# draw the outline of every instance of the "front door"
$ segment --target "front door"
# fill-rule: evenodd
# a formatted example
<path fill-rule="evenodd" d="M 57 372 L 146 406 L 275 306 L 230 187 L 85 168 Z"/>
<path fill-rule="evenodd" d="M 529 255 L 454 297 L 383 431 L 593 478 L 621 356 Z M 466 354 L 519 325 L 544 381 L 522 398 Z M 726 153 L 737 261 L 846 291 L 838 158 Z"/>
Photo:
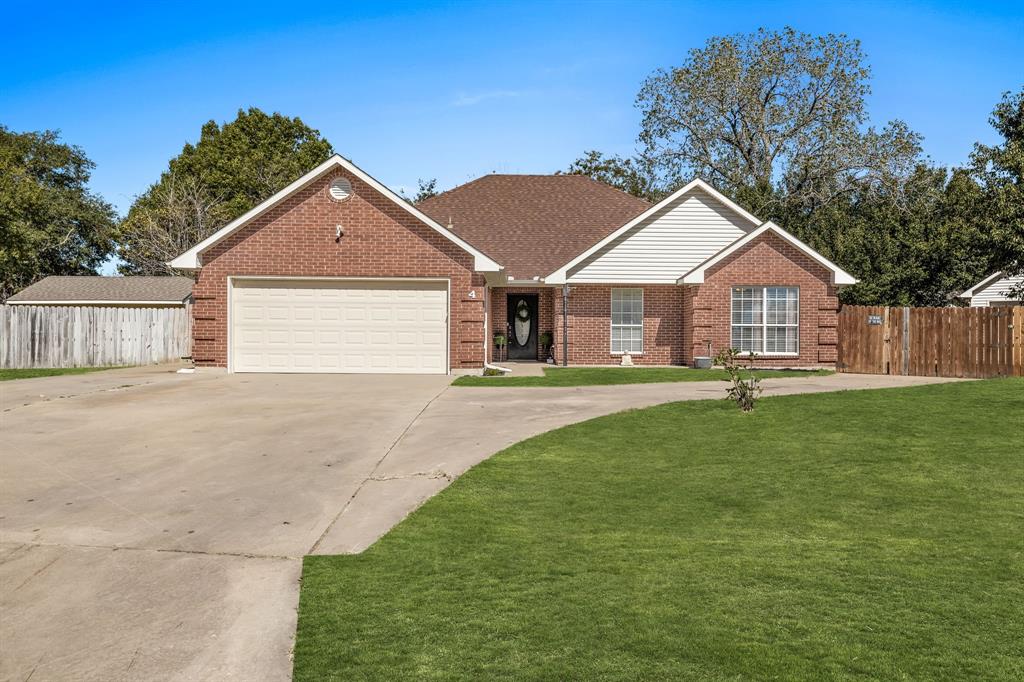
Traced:
<path fill-rule="evenodd" d="M 508 359 L 537 360 L 538 331 L 537 326 L 538 298 L 537 294 L 508 294 L 507 300 L 508 320 Z"/>

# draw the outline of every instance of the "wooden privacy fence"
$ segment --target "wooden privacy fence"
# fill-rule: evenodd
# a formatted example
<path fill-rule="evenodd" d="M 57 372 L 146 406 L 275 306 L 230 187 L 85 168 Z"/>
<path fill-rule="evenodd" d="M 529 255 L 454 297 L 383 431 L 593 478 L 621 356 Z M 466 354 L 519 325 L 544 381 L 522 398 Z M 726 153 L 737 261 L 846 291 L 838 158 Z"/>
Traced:
<path fill-rule="evenodd" d="M 143 308 L 119 307 L 1 305 L 0 310 L 0 368 L 23 368 L 140 365 L 172 361 L 191 354 L 191 316 L 189 307 Z"/>
<path fill-rule="evenodd" d="M 837 367 L 840 372 L 980 378 L 1002 376 L 1024 376 L 1024 307 L 928 308 L 859 306 L 843 306 L 839 313 Z"/>

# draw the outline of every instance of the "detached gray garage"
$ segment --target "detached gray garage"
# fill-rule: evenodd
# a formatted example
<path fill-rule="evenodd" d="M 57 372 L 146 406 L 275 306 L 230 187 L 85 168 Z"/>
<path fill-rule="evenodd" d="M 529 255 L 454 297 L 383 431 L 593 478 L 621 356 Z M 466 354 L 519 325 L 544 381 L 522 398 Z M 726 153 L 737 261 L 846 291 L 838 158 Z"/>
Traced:
<path fill-rule="evenodd" d="M 230 312 L 230 370 L 238 372 L 401 373 L 446 374 L 448 367 L 448 280 L 326 279 L 231 278 Z"/>

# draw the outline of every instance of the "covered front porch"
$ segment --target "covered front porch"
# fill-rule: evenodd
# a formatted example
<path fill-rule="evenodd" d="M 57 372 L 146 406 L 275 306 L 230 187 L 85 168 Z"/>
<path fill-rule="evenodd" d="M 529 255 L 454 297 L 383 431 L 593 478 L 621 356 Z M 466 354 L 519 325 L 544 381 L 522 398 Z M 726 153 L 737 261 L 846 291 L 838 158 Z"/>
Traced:
<path fill-rule="evenodd" d="M 556 349 L 556 320 L 556 305 L 560 309 L 561 288 L 548 286 L 528 287 L 497 287 L 489 289 L 489 317 L 491 340 L 489 349 L 491 362 L 542 363 L 553 357 L 560 361 L 561 357 Z"/>
<path fill-rule="evenodd" d="M 623 355 L 630 353 L 632 364 L 656 366 L 687 365 L 689 360 L 684 333 L 684 288 L 676 285 L 631 285 L 618 286 L 590 284 L 571 286 L 568 295 L 568 316 L 563 316 L 563 290 L 560 285 L 491 286 L 488 291 L 489 362 L 501 364 L 512 362 L 546 362 L 551 358 L 556 365 L 613 366 L 621 364 Z"/>

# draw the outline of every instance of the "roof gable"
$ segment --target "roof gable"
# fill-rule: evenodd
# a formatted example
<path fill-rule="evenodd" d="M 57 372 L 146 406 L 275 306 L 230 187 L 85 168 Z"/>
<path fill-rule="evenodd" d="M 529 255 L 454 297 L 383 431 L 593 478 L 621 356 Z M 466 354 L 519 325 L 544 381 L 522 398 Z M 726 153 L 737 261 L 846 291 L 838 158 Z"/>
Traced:
<path fill-rule="evenodd" d="M 418 207 L 437 221 L 450 227 L 455 233 L 484 250 L 501 263 L 510 277 L 517 279 L 530 279 L 544 275 L 648 208 L 648 202 L 583 175 L 524 175 L 490 174 L 420 202 Z"/>
<path fill-rule="evenodd" d="M 702 180 L 695 179 L 664 199 L 628 221 L 545 277 L 545 281 L 552 283 L 564 283 L 571 277 L 569 273 L 606 249 L 613 249 L 633 231 L 647 226 L 670 214 L 676 205 L 684 203 L 692 194 L 701 193 L 705 198 L 703 206 L 720 215 L 731 214 L 733 220 L 710 221 L 711 231 L 724 231 L 733 241 L 741 232 L 731 232 L 722 222 L 731 222 L 737 230 L 754 229 L 762 222 Z M 713 239 L 709 247 L 702 252 L 697 244 L 695 250 L 682 249 L 688 253 L 700 256 L 682 254 L 682 259 L 674 278 L 660 277 L 671 283 L 684 269 L 683 263 L 692 262 L 695 257 L 703 258 L 712 253 L 714 248 L 723 246 L 721 234 L 717 240 Z M 675 230 L 686 227 L 685 220 L 674 225 L 668 220 L 664 226 L 663 238 Z M 637 261 L 638 274 L 634 278 L 643 276 L 644 257 L 639 257 Z M 653 253 L 658 253 L 661 247 L 652 244 Z M 695 236 L 699 243 L 702 233 L 698 230 Z M 632 275 L 624 272 L 621 276 L 627 279 Z"/>
<path fill-rule="evenodd" d="M 566 271 L 567 280 L 572 283 L 608 283 L 621 282 L 663 284 L 674 284 L 678 277 L 748 232 L 754 227 L 747 219 L 698 186 L 670 202 L 611 241 L 584 260 Z"/>
<path fill-rule="evenodd" d="M 703 284 L 706 272 L 761 236 L 769 231 L 777 235 L 821 265 L 832 273 L 833 284 L 840 286 L 856 284 L 858 280 L 850 275 L 826 258 L 792 235 L 773 223 L 769 221 L 732 243 L 685 274 L 676 281 L 680 284 Z"/>
<path fill-rule="evenodd" d="M 474 257 L 474 270 L 497 272 L 502 268 L 498 263 L 448 229 L 443 226 L 343 157 L 336 154 L 326 161 L 238 218 L 230 222 L 209 237 L 200 242 L 168 263 L 170 267 L 182 270 L 193 270 L 201 267 L 201 257 L 202 252 L 243 227 L 252 220 L 287 198 L 303 187 L 333 168 L 343 168 L 364 182 L 376 191 Z"/>
<path fill-rule="evenodd" d="M 1024 274 L 1013 276 L 1006 276 L 1004 272 L 999 271 L 988 276 L 969 289 L 960 294 L 960 298 L 971 299 L 977 298 L 983 301 L 994 301 L 1011 300 L 1008 295 L 1016 285 L 1024 284 Z"/>

